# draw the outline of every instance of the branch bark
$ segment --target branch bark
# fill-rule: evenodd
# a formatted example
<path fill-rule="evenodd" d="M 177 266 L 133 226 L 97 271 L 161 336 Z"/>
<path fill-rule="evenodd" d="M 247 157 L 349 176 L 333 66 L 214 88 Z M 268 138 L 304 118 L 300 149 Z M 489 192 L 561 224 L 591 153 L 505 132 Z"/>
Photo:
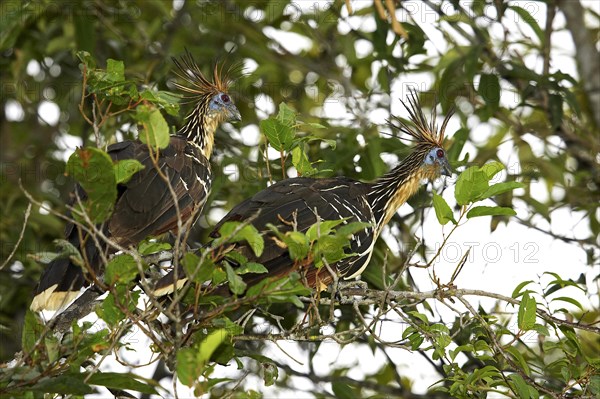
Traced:
<path fill-rule="evenodd" d="M 583 88 L 589 103 L 590 113 L 597 127 L 600 127 L 600 53 L 597 49 L 595 40 L 591 31 L 586 27 L 584 19 L 585 14 L 585 10 L 579 1 L 573 0 L 559 0 L 558 4 L 566 19 L 566 25 L 572 36 L 576 49 L 575 56 Z"/>

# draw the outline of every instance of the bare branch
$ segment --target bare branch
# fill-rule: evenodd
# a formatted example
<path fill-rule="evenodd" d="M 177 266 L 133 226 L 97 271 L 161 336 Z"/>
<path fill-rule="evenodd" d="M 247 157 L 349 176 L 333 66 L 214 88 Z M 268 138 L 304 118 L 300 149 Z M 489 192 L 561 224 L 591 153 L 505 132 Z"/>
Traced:
<path fill-rule="evenodd" d="M 575 0 L 559 0 L 558 4 L 566 19 L 567 27 L 571 34 L 576 47 L 575 56 L 582 84 L 590 105 L 590 113 L 594 119 L 596 126 L 600 128 L 600 89 L 598 75 L 598 71 L 600 71 L 600 54 L 596 47 L 596 42 L 591 31 L 587 29 L 584 19 L 585 11 L 580 2 Z"/>
<path fill-rule="evenodd" d="M 28 220 L 29 219 L 32 205 L 31 201 L 27 207 L 25 213 L 21 231 L 15 246 L 5 261 L 0 266 L 0 270 L 4 269 L 4 268 L 10 261 L 15 254 L 24 236 L 24 232 L 25 232 Z M 21 182 L 18 183 L 21 184 Z"/>

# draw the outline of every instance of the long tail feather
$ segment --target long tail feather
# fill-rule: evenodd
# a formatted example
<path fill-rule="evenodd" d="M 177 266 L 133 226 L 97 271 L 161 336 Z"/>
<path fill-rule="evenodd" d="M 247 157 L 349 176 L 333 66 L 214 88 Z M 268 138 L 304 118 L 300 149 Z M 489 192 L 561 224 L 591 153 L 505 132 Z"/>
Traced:
<path fill-rule="evenodd" d="M 66 306 L 80 293 L 81 288 L 88 285 L 81 267 L 75 264 L 68 258 L 58 258 L 51 262 L 46 268 L 40 279 L 38 286 L 36 288 L 34 298 L 29 308 L 33 311 L 50 310 L 57 310 Z M 92 240 L 87 240 L 81 249 L 78 230 L 72 223 L 67 224 L 67 239 L 70 244 L 84 252 L 84 257 L 89 264 L 93 265 L 97 265 L 99 261 L 99 252 Z"/>

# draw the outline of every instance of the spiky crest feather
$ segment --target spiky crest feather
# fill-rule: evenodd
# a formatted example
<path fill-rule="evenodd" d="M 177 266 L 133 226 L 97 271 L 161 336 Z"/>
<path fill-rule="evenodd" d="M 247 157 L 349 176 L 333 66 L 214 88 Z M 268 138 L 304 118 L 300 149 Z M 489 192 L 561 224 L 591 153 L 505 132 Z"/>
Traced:
<path fill-rule="evenodd" d="M 436 103 L 432 108 L 429 124 L 424 114 L 421 103 L 415 90 L 411 90 L 408 97 L 408 104 L 402 100 L 400 101 L 409 114 L 409 119 L 413 123 L 409 124 L 399 117 L 393 116 L 388 122 L 391 127 L 411 137 L 416 146 L 421 146 L 430 148 L 443 146 L 445 130 L 450 119 L 454 112 L 452 108 L 446 115 L 439 130 L 436 121 L 437 118 Z"/>
<path fill-rule="evenodd" d="M 192 94 L 193 95 L 184 97 L 192 100 L 196 100 L 200 97 L 211 97 L 219 92 L 226 93 L 229 89 L 233 82 L 233 77 L 238 74 L 241 64 L 232 64 L 225 71 L 225 62 L 221 63 L 214 63 L 212 81 L 206 77 L 199 66 L 194 59 L 190 51 L 186 49 L 185 54 L 178 59 L 174 57 L 172 59 L 177 68 L 175 74 L 190 85 L 185 85 L 175 82 L 175 86 L 184 92 Z"/>

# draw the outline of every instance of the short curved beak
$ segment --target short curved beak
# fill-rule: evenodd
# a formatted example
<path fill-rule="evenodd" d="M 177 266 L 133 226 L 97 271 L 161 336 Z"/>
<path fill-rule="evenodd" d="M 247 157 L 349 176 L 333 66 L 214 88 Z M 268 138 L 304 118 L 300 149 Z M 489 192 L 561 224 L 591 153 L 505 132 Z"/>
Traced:
<path fill-rule="evenodd" d="M 241 121 L 241 115 L 239 111 L 235 105 L 231 104 L 227 106 L 228 120 L 233 121 Z"/>
<path fill-rule="evenodd" d="M 441 161 L 441 174 L 445 176 L 451 177 L 453 175 L 453 171 L 447 159 L 444 157 Z"/>

